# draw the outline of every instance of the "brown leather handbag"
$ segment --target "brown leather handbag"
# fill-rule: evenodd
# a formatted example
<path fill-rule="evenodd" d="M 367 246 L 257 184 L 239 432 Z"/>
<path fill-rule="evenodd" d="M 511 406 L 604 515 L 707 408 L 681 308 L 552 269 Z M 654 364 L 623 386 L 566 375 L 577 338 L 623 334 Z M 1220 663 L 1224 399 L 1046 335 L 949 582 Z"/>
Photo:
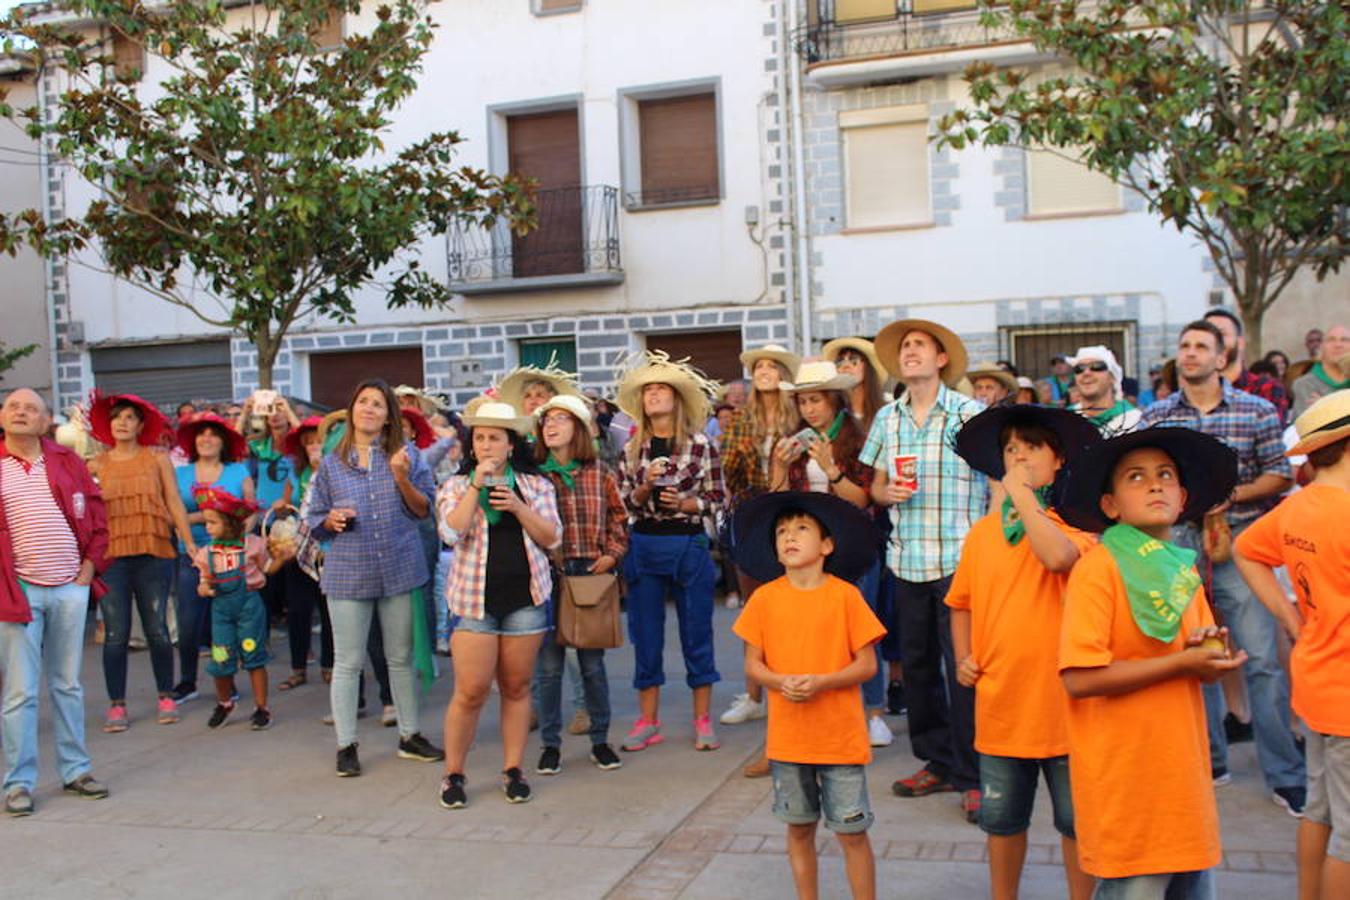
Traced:
<path fill-rule="evenodd" d="M 553 571 L 558 583 L 556 617 L 556 638 L 559 645 L 581 649 L 613 649 L 622 646 L 623 641 L 621 621 L 621 591 L 619 577 L 613 572 L 600 574 L 570 575 L 562 574 L 562 568 L 559 564 Z"/>

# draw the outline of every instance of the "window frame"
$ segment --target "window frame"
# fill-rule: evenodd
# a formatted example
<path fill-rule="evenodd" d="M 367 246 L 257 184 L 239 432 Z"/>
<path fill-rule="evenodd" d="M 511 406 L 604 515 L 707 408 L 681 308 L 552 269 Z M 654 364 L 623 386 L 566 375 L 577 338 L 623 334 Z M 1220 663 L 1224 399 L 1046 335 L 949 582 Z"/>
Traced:
<path fill-rule="evenodd" d="M 1064 148 L 1025 147 L 1023 155 L 1023 173 L 1025 181 L 1025 212 L 1022 218 L 1025 221 L 1041 221 L 1061 219 L 1108 216 L 1123 214 L 1126 210 L 1123 185 L 1092 169 L 1080 161 L 1076 164 L 1091 174 L 1110 180 L 1115 189 L 1115 206 L 1087 206 L 1080 209 L 1047 211 L 1043 212 L 1035 210 L 1034 201 L 1033 155 L 1038 153 L 1053 155 L 1063 162 L 1069 162 L 1065 157 Z"/>
<path fill-rule="evenodd" d="M 562 0 L 562 5 L 551 8 L 546 6 L 547 0 L 530 0 L 531 12 L 535 17 L 545 17 L 569 14 L 582 11 L 584 5 L 584 0 Z"/>
<path fill-rule="evenodd" d="M 621 189 L 624 209 L 630 212 L 654 211 L 720 205 L 726 198 L 726 142 L 724 136 L 724 110 L 721 76 L 621 88 L 616 92 L 619 117 Z M 696 199 L 655 202 L 644 201 L 642 185 L 640 102 L 647 100 L 673 99 L 711 93 L 714 107 L 714 149 L 716 154 L 718 183 L 715 196 Z"/>
<path fill-rule="evenodd" d="M 931 109 L 926 102 L 841 111 L 838 120 L 842 180 L 843 234 L 857 234 L 922 229 L 936 227 L 932 171 L 933 166 L 931 138 L 932 134 Z M 913 126 L 923 126 L 925 133 L 923 163 L 924 168 L 923 185 L 926 207 L 926 217 L 912 221 L 858 224 L 854 220 L 851 185 L 852 179 L 848 141 L 848 132 L 875 128 Z"/>

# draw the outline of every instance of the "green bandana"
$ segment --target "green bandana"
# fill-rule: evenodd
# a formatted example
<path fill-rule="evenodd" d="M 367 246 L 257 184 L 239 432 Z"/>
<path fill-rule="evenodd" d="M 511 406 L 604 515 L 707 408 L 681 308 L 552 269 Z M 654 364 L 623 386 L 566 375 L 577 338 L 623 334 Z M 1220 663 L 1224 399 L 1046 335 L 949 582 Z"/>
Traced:
<path fill-rule="evenodd" d="M 1202 581 L 1195 567 L 1196 552 L 1158 540 L 1129 525 L 1115 524 L 1102 534 L 1102 543 L 1113 556 L 1121 572 L 1134 620 L 1143 633 L 1160 641 L 1171 642 L 1176 636 L 1181 624 L 1181 617 L 1191 602 Z"/>
<path fill-rule="evenodd" d="M 1127 412 L 1134 407 L 1126 401 L 1122 399 L 1116 401 L 1114 405 L 1105 411 L 1089 416 L 1088 417 L 1089 421 L 1100 428 L 1106 425 L 1114 418 Z"/>
<path fill-rule="evenodd" d="M 1005 539 L 1010 546 L 1014 546 L 1019 543 L 1025 534 L 1025 524 L 1010 497 L 1005 496 L 1002 503 L 1001 522 Z M 1051 490 L 1051 485 L 1046 485 L 1035 489 L 1034 494 L 1042 510 L 1048 507 Z"/>
<path fill-rule="evenodd" d="M 490 527 L 499 523 L 503 512 L 492 507 L 489 500 L 491 489 L 485 485 L 479 488 L 479 504 Z M 507 480 L 506 486 L 514 492 L 516 486 L 516 476 L 510 461 L 507 460 L 503 474 Z"/>
<path fill-rule="evenodd" d="M 540 467 L 543 472 L 556 474 L 564 483 L 569 490 L 575 490 L 575 473 L 580 469 L 581 465 L 579 461 L 574 459 L 565 464 L 560 464 L 551 452 L 546 460 Z"/>
<path fill-rule="evenodd" d="M 436 668 L 432 652 L 432 647 L 425 609 L 424 592 L 422 587 L 417 587 L 410 593 L 413 646 L 413 666 L 420 678 L 422 688 L 424 692 L 430 689 L 436 678 Z"/>
<path fill-rule="evenodd" d="M 307 466 L 304 471 L 300 474 L 298 481 L 299 485 L 299 495 L 295 499 L 297 507 L 302 502 L 306 495 L 315 470 L 312 466 Z"/>
<path fill-rule="evenodd" d="M 1346 379 L 1338 382 L 1333 380 L 1326 372 L 1321 361 L 1317 361 L 1314 365 L 1311 370 L 1314 375 L 1334 390 L 1340 390 L 1350 388 L 1350 379 Z"/>
<path fill-rule="evenodd" d="M 842 428 L 847 412 L 846 410 L 840 410 L 831 424 L 823 433 L 816 429 L 818 434 L 822 434 L 829 441 L 834 441 L 837 437 Z"/>

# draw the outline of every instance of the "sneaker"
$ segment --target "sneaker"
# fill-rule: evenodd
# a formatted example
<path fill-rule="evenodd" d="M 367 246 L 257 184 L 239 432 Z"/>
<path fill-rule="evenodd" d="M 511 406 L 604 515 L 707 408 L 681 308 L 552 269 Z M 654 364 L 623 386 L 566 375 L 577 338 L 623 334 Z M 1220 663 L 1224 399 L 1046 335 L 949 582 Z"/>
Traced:
<path fill-rule="evenodd" d="M 578 709 L 575 713 L 567 728 L 568 733 L 575 735 L 584 735 L 589 733 L 591 729 L 591 720 L 587 711 L 583 709 Z"/>
<path fill-rule="evenodd" d="M 519 767 L 513 767 L 503 772 L 503 781 L 502 788 L 509 803 L 527 803 L 531 798 L 531 789 Z"/>
<path fill-rule="evenodd" d="M 103 799 L 109 796 L 109 792 L 107 788 L 90 774 L 86 773 L 73 781 L 63 785 L 63 790 L 67 793 L 86 799 L 95 800 Z"/>
<path fill-rule="evenodd" d="M 558 747 L 547 746 L 543 749 L 536 767 L 536 773 L 543 775 L 555 775 L 561 773 L 560 751 Z"/>
<path fill-rule="evenodd" d="M 226 721 L 235 709 L 235 704 L 232 702 L 228 704 L 217 703 L 214 708 L 213 712 L 208 721 L 208 727 L 214 729 L 221 727 Z"/>
<path fill-rule="evenodd" d="M 355 777 L 361 775 L 361 767 L 357 751 L 358 744 L 354 743 L 341 748 L 337 751 L 336 768 L 338 777 Z"/>
<path fill-rule="evenodd" d="M 767 707 L 764 702 L 753 700 L 748 693 L 742 693 L 735 696 L 730 707 L 719 718 L 721 724 L 732 725 L 741 724 L 749 721 L 766 718 L 767 714 Z"/>
<path fill-rule="evenodd" d="M 1225 786 L 1231 783 L 1232 778 L 1226 767 L 1212 767 L 1212 779 L 1214 787 L 1220 787 Z"/>
<path fill-rule="evenodd" d="M 733 610 L 739 608 L 741 602 L 738 593 L 731 591 L 726 593 L 724 601 L 725 608 Z"/>
<path fill-rule="evenodd" d="M 382 707 L 381 720 L 381 724 L 385 727 L 393 727 L 397 725 L 398 721 L 396 707 L 391 705 L 387 705 Z"/>
<path fill-rule="evenodd" d="M 767 757 L 762 755 L 757 759 L 744 767 L 742 771 L 743 776 L 750 779 L 766 777 L 771 773 L 771 764 Z"/>
<path fill-rule="evenodd" d="M 1232 744 L 1254 741 L 1254 729 L 1252 723 L 1248 722 L 1244 723 L 1230 712 L 1225 715 L 1223 726 L 1227 743 Z"/>
<path fill-rule="evenodd" d="M 875 747 L 883 747 L 888 746 L 894 741 L 894 735 L 881 716 L 873 716 L 868 719 L 868 731 L 870 746 Z"/>
<path fill-rule="evenodd" d="M 448 639 L 442 638 L 438 638 L 435 647 L 435 654 L 448 657 L 450 654 L 450 645 Z"/>
<path fill-rule="evenodd" d="M 199 693 L 195 683 L 181 682 L 170 691 L 170 697 L 174 700 L 177 705 L 189 701 L 198 697 Z"/>
<path fill-rule="evenodd" d="M 119 733 L 127 731 L 129 727 L 129 722 L 125 705 L 114 705 L 109 707 L 102 730 L 107 733 Z"/>
<path fill-rule="evenodd" d="M 180 718 L 175 701 L 170 697 L 162 697 L 158 699 L 157 712 L 157 723 L 161 725 L 168 725 L 178 723 Z"/>
<path fill-rule="evenodd" d="M 397 754 L 399 758 L 428 762 L 444 760 L 445 756 L 444 751 L 433 745 L 419 732 L 407 738 L 401 738 L 399 741 Z"/>
<path fill-rule="evenodd" d="M 981 791 L 978 789 L 971 789 L 962 792 L 961 803 L 961 808 L 965 816 L 967 821 L 973 824 L 978 824 L 980 816 L 981 802 Z"/>
<path fill-rule="evenodd" d="M 660 733 L 660 721 L 650 721 L 640 718 L 635 721 L 633 726 L 621 745 L 621 749 L 627 752 L 635 752 L 643 750 L 650 746 L 663 742 L 664 738 Z"/>
<path fill-rule="evenodd" d="M 5 812 L 12 817 L 20 817 L 32 815 L 35 810 L 33 799 L 29 790 L 20 786 L 16 786 L 8 791 L 5 796 Z"/>
<path fill-rule="evenodd" d="M 590 754 L 591 761 L 601 770 L 614 770 L 622 767 L 622 762 L 608 743 L 593 744 Z"/>
<path fill-rule="evenodd" d="M 331 710 L 330 711 L 321 716 L 321 723 L 330 726 L 334 725 L 335 720 Z"/>
<path fill-rule="evenodd" d="M 695 738 L 694 745 L 696 750 L 703 751 L 710 751 L 718 749 L 721 745 L 717 738 L 709 716 L 705 715 L 694 718 Z"/>
<path fill-rule="evenodd" d="M 1283 808 L 1292 816 L 1296 818 L 1303 818 L 1306 802 L 1306 787 L 1285 787 L 1273 789 L 1272 798 L 1275 804 Z"/>
<path fill-rule="evenodd" d="M 272 723 L 272 717 L 270 711 L 265 708 L 257 707 L 250 717 L 250 729 L 256 731 L 260 731 L 268 729 Z"/>
<path fill-rule="evenodd" d="M 466 780 L 465 775 L 458 773 L 445 775 L 441 783 L 439 802 L 442 807 L 448 809 L 461 809 L 468 803 L 464 785 Z"/>
<path fill-rule="evenodd" d="M 889 682 L 886 690 L 887 706 L 886 711 L 888 715 L 898 716 L 905 715 L 906 709 L 904 698 L 904 686 L 902 681 L 897 679 Z"/>
<path fill-rule="evenodd" d="M 892 785 L 892 790 L 896 795 L 906 797 L 920 797 L 935 793 L 955 791 L 955 787 L 950 782 L 924 768 L 908 778 L 895 781 Z"/>

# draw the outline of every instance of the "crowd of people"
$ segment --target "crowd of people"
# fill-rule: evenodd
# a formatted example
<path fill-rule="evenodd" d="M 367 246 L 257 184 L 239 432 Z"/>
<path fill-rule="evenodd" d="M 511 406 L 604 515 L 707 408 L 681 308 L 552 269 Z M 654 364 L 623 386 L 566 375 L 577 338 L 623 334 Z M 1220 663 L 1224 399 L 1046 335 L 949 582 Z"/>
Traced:
<path fill-rule="evenodd" d="M 987 832 L 992 896 L 1016 897 L 1037 781 L 1045 775 L 1071 898 L 1211 897 L 1220 844 L 1214 789 L 1230 781 L 1228 742 L 1250 730 L 1271 799 L 1298 818 L 1302 897 L 1350 896 L 1350 543 L 1335 526 L 1350 483 L 1350 329 L 1328 327 L 1305 365 L 1276 352 L 1248 367 L 1240 318 L 1216 308 L 1178 334 L 1175 356 L 1142 393 L 1105 345 L 1053 358 L 1049 377 L 1034 382 L 1005 363 L 970 362 L 960 336 L 935 321 L 903 319 L 874 336 L 835 339 L 807 360 L 776 344 L 743 353 L 748 380 L 719 387 L 690 362 L 650 351 L 629 361 L 609 402 L 554 365 L 518 368 L 456 414 L 423 390 L 364 379 L 341 410 L 300 419 L 285 398 L 264 390 L 225 410 L 181 405 L 174 419 L 135 394 L 97 394 L 53 439 L 49 409 L 34 390 L 11 390 L 0 411 L 0 636 L 6 812 L 31 815 L 37 772 L 37 694 L 44 678 L 52 696 L 58 772 L 66 792 L 106 798 L 85 748 L 80 661 L 91 600 L 101 626 L 107 733 L 123 733 L 141 718 L 128 704 L 128 652 L 137 618 L 155 682 L 155 723 L 175 726 L 197 690 L 202 656 L 215 694 L 207 726 L 224 727 L 241 703 L 236 677 L 246 672 L 254 731 L 272 726 L 269 634 L 285 625 L 291 668 L 278 693 L 308 684 L 315 615 L 340 777 L 361 775 L 358 741 L 369 664 L 400 759 L 444 763 L 437 799 L 449 810 L 469 805 L 469 758 L 484 705 L 498 693 L 502 792 L 514 804 L 532 799 L 525 754 L 538 728 L 537 775 L 562 772 L 565 692 L 575 708 L 566 732 L 589 739 L 588 759 L 602 772 L 674 736 L 703 752 L 720 748 L 717 730 L 768 718 L 765 753 L 743 775 L 772 778 L 799 895 L 816 895 L 816 822 L 838 834 L 854 896 L 875 893 L 865 764 L 896 737 L 886 717 L 903 714 L 919 770 L 891 784 L 899 798 L 954 792 L 964 816 Z M 738 694 L 714 724 L 714 607 L 719 585 L 745 649 Z M 616 646 L 621 586 L 639 713 L 615 749 L 605 656 Z M 667 610 L 673 606 L 689 697 L 687 730 L 662 701 Z M 445 655 L 454 677 L 439 748 L 424 733 L 419 705 Z"/>

